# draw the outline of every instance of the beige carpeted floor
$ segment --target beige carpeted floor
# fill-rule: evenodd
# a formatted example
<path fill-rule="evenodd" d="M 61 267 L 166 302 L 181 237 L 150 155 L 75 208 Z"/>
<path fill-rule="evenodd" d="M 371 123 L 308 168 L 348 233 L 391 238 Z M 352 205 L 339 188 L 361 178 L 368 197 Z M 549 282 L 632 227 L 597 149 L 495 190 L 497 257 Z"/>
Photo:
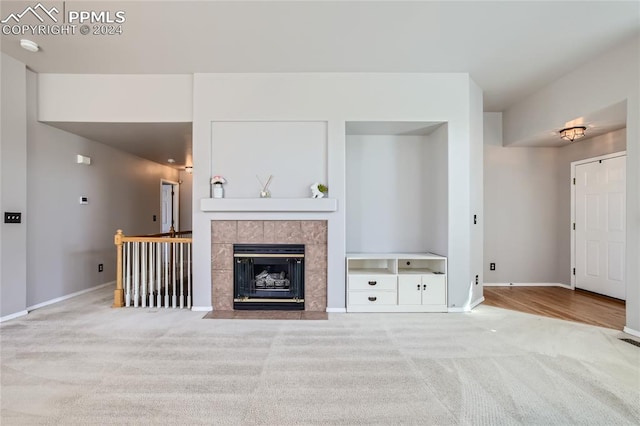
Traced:
<path fill-rule="evenodd" d="M 111 289 L 101 289 L 1 324 L 1 426 L 50 424 L 69 425 L 190 425 L 397 424 L 428 425 L 511 425 L 635 425 L 640 424 L 640 348 L 618 340 L 622 332 L 482 306 L 468 314 L 329 314 L 329 321 L 242 320 L 202 320 L 203 313 L 160 309 L 110 309 Z"/>

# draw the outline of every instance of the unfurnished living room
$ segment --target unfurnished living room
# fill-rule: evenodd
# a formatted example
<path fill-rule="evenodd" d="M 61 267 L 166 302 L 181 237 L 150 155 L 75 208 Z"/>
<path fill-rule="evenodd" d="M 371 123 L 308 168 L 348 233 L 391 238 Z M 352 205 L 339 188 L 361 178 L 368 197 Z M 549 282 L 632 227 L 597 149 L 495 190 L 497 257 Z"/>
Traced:
<path fill-rule="evenodd" d="M 287 425 L 333 424 L 498 425 L 640 425 L 640 1 L 17 1 L 0 2 L 0 202 L 4 219 L 0 229 L 0 419 L 2 425 L 172 424 Z"/>

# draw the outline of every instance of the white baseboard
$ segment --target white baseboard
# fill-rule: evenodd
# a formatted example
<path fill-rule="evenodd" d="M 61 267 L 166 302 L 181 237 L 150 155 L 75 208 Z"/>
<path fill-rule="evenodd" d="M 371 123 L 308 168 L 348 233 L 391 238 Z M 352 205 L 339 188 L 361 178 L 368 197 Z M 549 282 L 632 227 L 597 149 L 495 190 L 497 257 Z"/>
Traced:
<path fill-rule="evenodd" d="M 333 308 L 327 307 L 326 310 L 327 313 L 346 313 L 346 308 Z"/>
<path fill-rule="evenodd" d="M 16 312 L 16 313 L 0 317 L 0 323 L 6 321 L 14 319 L 28 314 L 28 312 L 27 310 L 23 310 L 23 311 Z"/>
<path fill-rule="evenodd" d="M 518 287 L 522 286 L 543 287 L 560 287 L 570 289 L 572 289 L 571 285 L 560 283 L 486 283 L 486 282 L 482 284 L 485 287 Z"/>
<path fill-rule="evenodd" d="M 213 310 L 213 307 L 211 306 L 192 306 L 191 309 L 191 311 L 198 312 L 209 312 Z"/>
<path fill-rule="evenodd" d="M 107 286 L 113 286 L 115 290 L 116 281 L 112 281 L 110 282 L 104 283 L 93 287 L 76 292 L 63 296 L 43 302 L 38 304 L 27 307 L 27 311 L 31 311 L 37 309 L 56 303 L 78 296 Z"/>
<path fill-rule="evenodd" d="M 447 310 L 448 313 L 460 313 L 469 312 L 474 308 L 485 300 L 484 296 L 481 296 L 481 297 L 465 306 L 461 307 L 448 307 Z"/>
<path fill-rule="evenodd" d="M 640 331 L 636 330 L 630 328 L 625 326 L 622 331 L 633 336 L 638 337 L 640 338 Z"/>

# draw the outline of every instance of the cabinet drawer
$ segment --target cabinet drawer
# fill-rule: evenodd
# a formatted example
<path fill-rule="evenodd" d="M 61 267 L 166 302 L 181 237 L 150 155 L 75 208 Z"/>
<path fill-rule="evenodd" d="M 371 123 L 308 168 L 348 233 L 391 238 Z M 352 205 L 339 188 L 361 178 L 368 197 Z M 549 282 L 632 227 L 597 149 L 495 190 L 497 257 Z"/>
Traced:
<path fill-rule="evenodd" d="M 397 305 L 397 293 L 394 291 L 350 291 L 348 295 L 349 298 L 348 303 L 352 305 L 368 305 L 372 306 L 379 305 Z"/>
<path fill-rule="evenodd" d="M 395 275 L 349 275 L 349 290 L 396 290 L 397 278 Z"/>

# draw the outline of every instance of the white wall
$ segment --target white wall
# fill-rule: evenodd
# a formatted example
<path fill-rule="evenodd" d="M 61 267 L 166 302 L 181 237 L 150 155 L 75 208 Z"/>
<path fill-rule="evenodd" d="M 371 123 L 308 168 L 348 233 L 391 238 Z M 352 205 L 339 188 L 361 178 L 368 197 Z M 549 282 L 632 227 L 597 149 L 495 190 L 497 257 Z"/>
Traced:
<path fill-rule="evenodd" d="M 432 147 L 426 136 L 364 135 L 347 135 L 346 140 L 346 246 L 347 252 L 427 252 L 431 246 L 427 234 L 427 225 L 438 209 L 426 205 L 428 195 L 426 186 L 430 180 L 430 171 L 427 164 Z M 446 162 L 446 156 L 438 160 Z M 446 206 L 439 206 L 446 211 Z"/>
<path fill-rule="evenodd" d="M 433 132 L 427 136 L 427 143 L 423 145 L 425 163 L 422 169 L 424 190 L 423 205 L 423 211 L 427 212 L 425 219 L 425 232 L 424 237 L 428 245 L 426 251 L 444 256 L 448 256 L 448 216 L 449 209 L 448 162 L 448 126 L 445 122 Z"/>
<path fill-rule="evenodd" d="M 116 150 L 108 146 L 69 133 L 36 121 L 37 74 L 28 71 L 27 86 L 28 108 L 27 135 L 28 144 L 27 163 L 27 193 L 28 211 L 26 219 L 28 228 L 27 285 L 27 306 L 31 306 L 115 280 L 115 249 L 113 237 L 117 229 L 123 229 L 126 234 L 132 235 L 158 232 L 159 223 L 152 220 L 153 214 L 160 220 L 160 182 L 162 178 L 178 181 L 178 171 Z M 91 157 L 90 166 L 75 164 L 77 153 Z M 88 196 L 89 205 L 79 205 L 79 196 Z M 98 273 L 98 263 L 104 263 L 104 272 Z"/>
<path fill-rule="evenodd" d="M 329 269 L 328 307 L 337 309 L 345 307 L 345 280 L 344 261 L 346 236 L 345 221 L 345 121 L 440 121 L 449 123 L 448 157 L 449 193 L 449 302 L 452 307 L 462 307 L 468 301 L 470 269 L 470 162 L 482 160 L 470 157 L 470 121 L 472 114 L 481 117 L 482 112 L 476 105 L 470 106 L 470 87 L 468 74 L 323 74 L 307 73 L 300 74 L 195 74 L 194 79 L 194 143 L 193 147 L 194 169 L 194 306 L 211 307 L 210 238 L 210 220 L 226 216 L 199 210 L 200 199 L 209 197 L 209 180 L 212 173 L 207 162 L 212 157 L 211 144 L 211 123 L 218 121 L 322 121 L 328 122 L 327 174 L 331 197 L 338 199 L 338 212 L 323 215 L 329 222 Z M 239 218 L 287 218 L 296 219 L 313 215 L 248 215 L 235 215 Z"/>
<path fill-rule="evenodd" d="M 483 299 L 483 291 L 482 284 L 484 280 L 483 274 L 484 232 L 484 218 L 483 211 L 484 207 L 483 180 L 484 167 L 483 158 L 484 151 L 483 146 L 483 115 L 476 112 L 483 110 L 483 94 L 481 88 L 471 79 L 469 83 L 470 101 L 469 116 L 470 130 L 470 160 L 469 164 L 470 172 L 470 214 L 469 220 L 471 224 L 470 236 L 471 290 L 468 294 L 468 304 L 476 304 Z M 473 216 L 477 217 L 474 224 Z"/>
<path fill-rule="evenodd" d="M 636 36 L 626 43 L 589 62 L 506 110 L 504 116 L 505 145 L 516 143 L 529 135 L 560 128 L 566 122 L 586 115 L 626 100 L 627 112 L 627 239 L 626 273 L 627 287 L 626 320 L 628 328 L 640 334 L 640 251 L 640 36 Z"/>
<path fill-rule="evenodd" d="M 484 138 L 484 274 L 486 283 L 558 283 L 561 275 L 558 262 L 559 252 L 557 245 L 559 181 L 557 175 L 559 149 L 553 148 L 503 147 L 502 142 L 502 113 L 485 113 Z M 496 262 L 496 271 L 490 271 L 488 265 Z"/>
<path fill-rule="evenodd" d="M 193 107 L 193 81 L 191 75 L 112 75 L 86 74 L 38 74 L 38 120 L 47 122 L 191 122 Z"/>
<path fill-rule="evenodd" d="M 228 121 L 212 123 L 211 152 L 211 165 L 212 175 L 223 175 L 228 182 L 224 185 L 226 198 L 254 198 L 259 196 L 261 186 L 257 177 L 266 185 L 269 175 L 273 176 L 269 188 L 273 198 L 304 198 L 310 196 L 310 186 L 315 182 L 327 184 L 327 122 L 284 122 Z"/>
<path fill-rule="evenodd" d="M 179 192 L 179 204 L 180 208 L 179 231 L 192 230 L 192 187 L 193 175 L 184 171 L 180 171 L 179 176 L 180 187 Z"/>
<path fill-rule="evenodd" d="M 26 275 L 27 227 L 26 221 L 27 207 L 26 189 L 27 173 L 26 98 L 25 94 L 26 80 L 26 70 L 25 65 L 2 53 L 0 57 L 0 91 L 1 95 L 0 114 L 0 210 L 2 217 L 0 227 L 0 318 L 24 312 L 26 307 Z M 4 224 L 4 212 L 22 212 L 22 224 Z"/>

